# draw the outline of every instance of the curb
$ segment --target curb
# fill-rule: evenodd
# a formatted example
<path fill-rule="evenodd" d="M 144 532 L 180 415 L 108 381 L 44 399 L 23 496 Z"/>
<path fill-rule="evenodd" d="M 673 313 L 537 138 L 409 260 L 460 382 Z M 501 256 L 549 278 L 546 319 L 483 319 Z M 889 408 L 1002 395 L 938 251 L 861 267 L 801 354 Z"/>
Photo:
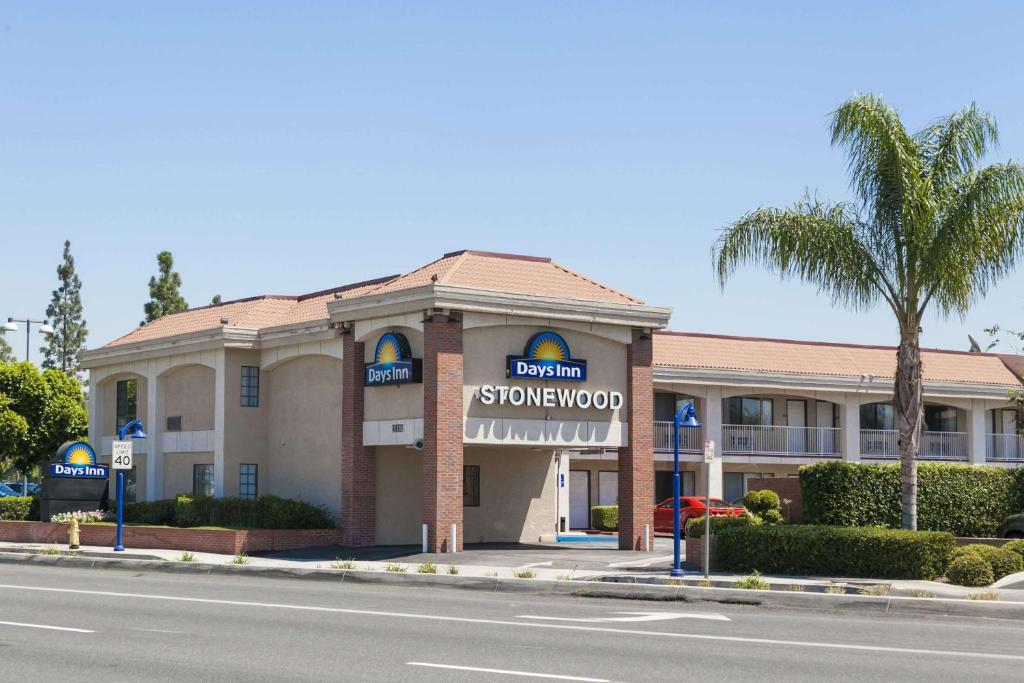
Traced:
<path fill-rule="evenodd" d="M 937 598 L 922 598 L 811 593 L 663 585 L 638 583 L 564 580 L 528 579 L 307 568 L 271 567 L 167 561 L 61 556 L 0 552 L 0 564 L 59 566 L 80 568 L 203 575 L 235 575 L 362 584 L 393 585 L 522 594 L 557 595 L 586 598 L 603 598 L 667 602 L 706 603 L 792 609 L 841 611 L 853 613 L 883 613 L 905 615 L 931 615 L 1024 620 L 1024 603 Z"/>

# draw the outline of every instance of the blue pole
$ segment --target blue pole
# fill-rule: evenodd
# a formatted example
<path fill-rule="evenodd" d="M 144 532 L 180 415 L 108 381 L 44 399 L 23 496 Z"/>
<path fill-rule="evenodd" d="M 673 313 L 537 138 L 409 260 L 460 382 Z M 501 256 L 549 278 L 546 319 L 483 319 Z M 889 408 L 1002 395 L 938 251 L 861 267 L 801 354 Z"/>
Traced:
<path fill-rule="evenodd" d="M 123 543 L 123 509 L 124 487 L 124 470 L 117 470 L 117 499 L 116 522 L 116 539 L 113 551 L 125 551 Z"/>
<path fill-rule="evenodd" d="M 681 516 L 680 498 L 679 447 L 679 434 L 681 427 L 681 410 L 675 412 L 673 424 L 673 444 L 674 464 L 673 487 L 673 567 L 670 574 L 673 577 L 681 577 L 685 575 L 681 565 L 680 514 Z"/>

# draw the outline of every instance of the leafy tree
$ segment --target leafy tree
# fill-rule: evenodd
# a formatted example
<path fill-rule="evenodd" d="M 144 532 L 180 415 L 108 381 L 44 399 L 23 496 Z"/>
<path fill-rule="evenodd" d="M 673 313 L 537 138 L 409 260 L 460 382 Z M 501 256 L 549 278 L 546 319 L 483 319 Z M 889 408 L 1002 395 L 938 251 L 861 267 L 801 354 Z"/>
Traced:
<path fill-rule="evenodd" d="M 220 305 L 222 302 L 222 298 L 220 294 L 215 294 L 211 301 L 211 305 Z"/>
<path fill-rule="evenodd" d="M 1011 269 L 1024 251 L 1024 168 L 1013 162 L 978 167 L 979 161 L 998 140 L 994 118 L 972 105 L 939 120 L 911 136 L 896 113 L 877 96 L 860 95 L 840 105 L 831 116 L 832 143 L 846 149 L 854 202 L 825 203 L 809 195 L 789 208 L 758 208 L 726 227 L 712 251 L 721 286 L 741 263 L 753 263 L 816 286 L 838 303 L 853 309 L 867 309 L 883 301 L 895 317 L 899 332 L 894 389 L 901 463 L 902 521 L 904 528 L 916 529 L 917 463 L 923 420 L 920 340 L 922 319 L 931 305 L 941 315 L 965 314 L 971 304 Z"/>
<path fill-rule="evenodd" d="M 144 308 L 146 317 L 144 322 L 150 322 L 168 314 L 188 310 L 188 305 L 180 293 L 180 289 L 182 281 L 180 274 L 173 270 L 173 258 L 170 251 L 162 251 L 157 256 L 159 278 L 155 276 L 150 278 L 149 285 L 150 301 L 145 304 Z"/>
<path fill-rule="evenodd" d="M 56 369 L 40 370 L 28 362 L 0 364 L 0 448 L 9 463 L 25 473 L 52 457 L 63 442 L 82 437 L 87 433 L 87 415 L 83 400 L 81 386 L 77 380 Z"/>
<path fill-rule="evenodd" d="M 77 377 L 80 370 L 79 355 L 82 350 L 87 334 L 86 324 L 82 316 L 81 281 L 75 271 L 75 263 L 70 251 L 70 240 L 64 242 L 63 261 L 57 268 L 59 287 L 53 291 L 51 302 L 47 308 L 46 313 L 55 331 L 47 337 L 47 345 L 39 350 L 44 354 L 43 367 L 59 369 L 66 374 Z"/>
<path fill-rule="evenodd" d="M 0 331 L 0 363 L 7 363 L 14 362 L 15 359 L 11 347 L 6 341 L 3 336 L 3 331 Z"/>

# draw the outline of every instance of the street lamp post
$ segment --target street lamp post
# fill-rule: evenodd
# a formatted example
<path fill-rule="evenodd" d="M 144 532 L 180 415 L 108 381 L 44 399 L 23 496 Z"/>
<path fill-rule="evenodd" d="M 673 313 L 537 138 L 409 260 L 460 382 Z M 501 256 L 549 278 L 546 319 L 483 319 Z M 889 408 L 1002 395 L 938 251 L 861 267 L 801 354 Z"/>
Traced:
<path fill-rule="evenodd" d="M 117 469 L 117 496 L 116 519 L 116 540 L 113 550 L 120 552 L 125 550 L 123 543 L 123 521 L 124 499 L 124 469 Z M 123 441 L 129 436 L 133 439 L 146 439 L 143 423 L 139 420 L 134 419 L 118 429 L 118 440 Z"/>
<path fill-rule="evenodd" d="M 673 565 L 670 575 L 674 577 L 681 577 L 685 575 L 681 565 L 681 527 L 680 523 L 681 509 L 680 499 L 681 493 L 679 463 L 679 450 L 680 432 L 682 427 L 701 427 L 693 402 L 687 402 L 674 414 L 673 431 L 673 452 L 674 458 L 673 495 L 673 510 L 674 514 L 673 527 Z"/>
<path fill-rule="evenodd" d="M 24 323 L 26 327 L 26 353 L 25 360 L 29 361 L 30 345 L 30 332 L 32 324 L 39 325 L 38 332 L 45 335 L 54 333 L 54 329 L 49 325 L 48 320 L 34 320 L 30 318 L 22 319 L 16 319 L 12 317 L 8 317 L 7 322 L 3 326 L 4 332 L 15 332 L 19 329 L 17 323 Z"/>

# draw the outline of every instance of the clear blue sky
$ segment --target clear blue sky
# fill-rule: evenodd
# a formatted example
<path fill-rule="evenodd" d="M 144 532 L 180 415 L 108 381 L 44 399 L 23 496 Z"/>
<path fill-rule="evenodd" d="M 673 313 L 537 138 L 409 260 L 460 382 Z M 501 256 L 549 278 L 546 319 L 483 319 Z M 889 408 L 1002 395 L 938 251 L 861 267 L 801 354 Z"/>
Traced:
<path fill-rule="evenodd" d="M 64 239 L 70 238 L 81 276 L 92 348 L 138 324 L 158 250 L 172 250 L 191 305 L 263 293 L 302 293 L 415 267 L 449 250 L 468 248 L 545 255 L 655 304 L 673 306 L 675 330 L 893 344 L 896 328 L 884 309 L 860 315 L 836 309 L 809 287 L 747 269 L 721 293 L 713 278 L 708 249 L 723 225 L 758 205 L 789 204 L 810 187 L 828 199 L 848 197 L 844 157 L 828 145 L 827 114 L 855 91 L 882 93 L 914 129 L 974 101 L 997 116 L 1004 144 L 993 159 L 1024 158 L 1024 80 L 1019 52 L 1024 6 L 1017 2 L 891 3 L 607 3 L 589 1 L 550 3 L 228 3 L 1 3 L 0 13 L 0 316 L 44 315 Z M 1024 326 L 1024 269 L 993 291 L 965 320 L 930 321 L 923 332 L 925 345 L 960 348 L 991 323 Z M 20 333 L 10 339 L 20 358 L 25 341 Z"/>

